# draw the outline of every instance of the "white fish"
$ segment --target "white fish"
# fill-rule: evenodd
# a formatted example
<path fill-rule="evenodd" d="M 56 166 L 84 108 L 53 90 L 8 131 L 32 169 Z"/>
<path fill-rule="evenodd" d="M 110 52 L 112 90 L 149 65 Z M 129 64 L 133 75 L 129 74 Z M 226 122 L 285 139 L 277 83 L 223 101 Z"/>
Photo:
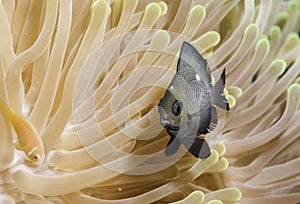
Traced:
<path fill-rule="evenodd" d="M 19 144 L 18 148 L 24 152 L 30 161 L 37 165 L 41 164 L 43 161 L 45 157 L 44 149 L 43 147 L 43 143 L 41 139 L 36 132 L 27 119 L 23 116 L 14 112 L 1 98 L 0 100 L 0 111 L 4 117 L 5 118 L 9 121 L 16 133 L 19 143 Z"/>

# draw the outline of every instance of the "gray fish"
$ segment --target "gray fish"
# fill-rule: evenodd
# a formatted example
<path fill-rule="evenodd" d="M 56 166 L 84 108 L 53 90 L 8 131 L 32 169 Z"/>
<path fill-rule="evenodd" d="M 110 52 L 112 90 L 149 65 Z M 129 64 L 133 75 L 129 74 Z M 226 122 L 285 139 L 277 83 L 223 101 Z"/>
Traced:
<path fill-rule="evenodd" d="M 174 155 L 177 151 L 182 143 L 189 151 L 192 155 L 203 160 L 207 158 L 211 153 L 209 146 L 205 139 L 199 136 L 212 131 L 216 127 L 218 120 L 215 105 L 225 110 L 229 110 L 229 105 L 224 95 L 225 73 L 225 69 L 220 78 L 214 86 L 211 85 L 211 73 L 210 69 L 207 65 L 207 61 L 202 57 L 192 45 L 186 42 L 183 42 L 177 66 L 177 71 L 163 97 L 158 104 L 158 108 L 160 116 L 160 124 L 165 127 L 168 134 L 171 137 L 165 150 L 165 155 Z"/>

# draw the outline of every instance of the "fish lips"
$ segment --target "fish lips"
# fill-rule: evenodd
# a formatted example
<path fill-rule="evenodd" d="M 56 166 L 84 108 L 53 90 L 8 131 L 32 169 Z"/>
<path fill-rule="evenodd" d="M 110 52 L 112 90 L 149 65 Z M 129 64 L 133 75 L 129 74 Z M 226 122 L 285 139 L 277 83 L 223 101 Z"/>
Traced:
<path fill-rule="evenodd" d="M 162 115 L 160 118 L 160 122 L 163 127 L 168 128 L 166 127 L 171 127 L 172 125 L 171 118 L 167 115 Z"/>
<path fill-rule="evenodd" d="M 160 124 L 165 128 L 172 128 L 173 130 L 174 126 L 173 122 L 171 118 L 166 112 L 160 105 L 160 103 L 158 107 L 158 108 L 160 116 Z"/>
<path fill-rule="evenodd" d="M 172 119 L 167 115 L 162 115 L 160 118 L 160 122 L 163 127 L 167 129 L 175 130 L 179 130 L 180 128 L 181 127 L 174 126 L 173 122 L 172 124 Z"/>
<path fill-rule="evenodd" d="M 170 116 L 167 114 L 166 113 L 164 109 L 160 106 L 161 102 L 160 102 L 158 106 L 158 108 L 160 116 L 160 123 L 163 127 L 168 128 L 166 127 L 171 127 L 172 124 Z"/>

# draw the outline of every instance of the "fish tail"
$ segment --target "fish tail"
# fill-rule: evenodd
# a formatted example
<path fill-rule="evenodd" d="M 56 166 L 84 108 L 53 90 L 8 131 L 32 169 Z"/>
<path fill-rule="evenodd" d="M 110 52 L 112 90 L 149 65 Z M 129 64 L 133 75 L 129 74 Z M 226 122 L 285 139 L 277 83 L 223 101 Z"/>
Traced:
<path fill-rule="evenodd" d="M 14 113 L 10 108 L 3 100 L 3 99 L 0 98 L 0 111 L 4 117 L 8 119 L 10 122 L 13 117 Z"/>
<path fill-rule="evenodd" d="M 225 110 L 229 110 L 229 103 L 228 103 L 224 93 L 225 77 L 225 68 L 221 76 L 215 85 L 212 87 L 211 92 L 212 99 L 212 103 L 221 108 Z"/>
<path fill-rule="evenodd" d="M 5 112 L 7 106 L 5 102 L 0 98 L 0 112 L 4 115 L 6 115 Z"/>

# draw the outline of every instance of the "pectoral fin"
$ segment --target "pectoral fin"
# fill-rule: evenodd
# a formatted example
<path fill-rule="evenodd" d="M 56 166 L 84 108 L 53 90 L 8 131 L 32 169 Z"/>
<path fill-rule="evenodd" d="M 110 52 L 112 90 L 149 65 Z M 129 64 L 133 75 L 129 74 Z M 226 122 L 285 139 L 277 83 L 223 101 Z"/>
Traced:
<path fill-rule="evenodd" d="M 175 138 L 177 135 L 179 130 L 166 129 L 166 130 L 168 134 L 171 138 Z"/>
<path fill-rule="evenodd" d="M 165 154 L 166 156 L 170 156 L 176 153 L 178 150 L 181 144 L 181 142 L 175 137 L 171 137 L 167 145 L 165 150 Z"/>

